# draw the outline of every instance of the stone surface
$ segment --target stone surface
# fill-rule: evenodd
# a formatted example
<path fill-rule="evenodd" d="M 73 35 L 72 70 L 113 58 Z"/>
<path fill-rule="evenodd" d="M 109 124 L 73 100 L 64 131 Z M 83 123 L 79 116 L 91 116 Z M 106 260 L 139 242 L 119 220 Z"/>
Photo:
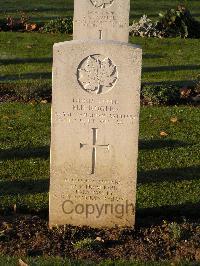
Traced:
<path fill-rule="evenodd" d="M 114 40 L 119 41 L 128 42 L 129 32 L 129 18 L 130 4 L 130 0 L 74 0 L 74 31 L 73 35 L 75 40 L 97 39 L 108 40 Z"/>
<path fill-rule="evenodd" d="M 96 227 L 133 226 L 135 218 L 135 206 L 137 171 L 138 141 L 141 72 L 141 60 L 142 52 L 139 47 L 125 43 L 110 41 L 94 41 L 74 41 L 54 44 L 53 83 L 52 126 L 51 161 L 50 206 L 50 226 L 67 224 Z"/>

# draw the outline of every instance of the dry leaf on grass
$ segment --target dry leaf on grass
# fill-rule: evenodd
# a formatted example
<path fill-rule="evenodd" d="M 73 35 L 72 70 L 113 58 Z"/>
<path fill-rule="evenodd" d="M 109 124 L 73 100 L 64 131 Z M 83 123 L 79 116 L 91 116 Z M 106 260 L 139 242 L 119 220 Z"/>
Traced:
<path fill-rule="evenodd" d="M 166 131 L 161 131 L 160 134 L 161 137 L 165 137 L 168 136 L 168 133 L 164 132 Z"/>
<path fill-rule="evenodd" d="M 177 123 L 178 122 L 178 118 L 176 117 L 171 117 L 170 121 L 173 123 Z"/>
<path fill-rule="evenodd" d="M 42 100 L 41 103 L 43 104 L 47 104 L 49 102 L 46 100 Z"/>
<path fill-rule="evenodd" d="M 28 264 L 27 264 L 21 259 L 19 259 L 19 266 L 28 266 Z"/>
<path fill-rule="evenodd" d="M 34 24 L 28 24 L 28 23 L 25 25 L 26 31 L 33 31 L 37 29 L 37 24 L 33 23 Z"/>
<path fill-rule="evenodd" d="M 186 87 L 184 87 L 180 89 L 180 94 L 181 98 L 185 99 L 189 97 L 190 97 L 191 91 L 192 90 Z"/>

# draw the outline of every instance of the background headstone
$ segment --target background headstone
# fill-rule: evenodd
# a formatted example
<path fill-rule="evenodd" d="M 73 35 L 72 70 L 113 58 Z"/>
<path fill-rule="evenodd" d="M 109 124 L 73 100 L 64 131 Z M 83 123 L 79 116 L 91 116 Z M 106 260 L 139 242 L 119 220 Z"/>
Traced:
<path fill-rule="evenodd" d="M 53 85 L 52 128 L 51 159 L 50 210 L 50 226 L 66 224 L 79 225 L 86 225 L 94 227 L 133 226 L 135 217 L 135 205 L 137 170 L 138 142 L 141 70 L 141 49 L 135 46 L 123 43 L 111 41 L 89 41 L 74 41 L 54 44 Z"/>
<path fill-rule="evenodd" d="M 130 0 L 74 0 L 74 27 L 73 36 L 74 40 L 96 39 L 109 40 L 114 40 L 119 41 L 128 42 L 129 34 L 129 20 L 130 4 Z"/>

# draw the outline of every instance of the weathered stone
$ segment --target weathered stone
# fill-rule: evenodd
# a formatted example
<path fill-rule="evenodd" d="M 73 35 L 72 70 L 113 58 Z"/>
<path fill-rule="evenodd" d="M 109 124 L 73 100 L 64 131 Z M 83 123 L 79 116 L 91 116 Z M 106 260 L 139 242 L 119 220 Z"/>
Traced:
<path fill-rule="evenodd" d="M 54 44 L 53 83 L 52 128 L 51 161 L 50 206 L 50 226 L 69 224 L 76 225 L 85 225 L 93 227 L 133 226 L 135 217 L 135 205 L 137 170 L 138 141 L 141 71 L 141 49 L 135 46 L 124 43 L 111 41 L 89 41 L 74 41 Z"/>
<path fill-rule="evenodd" d="M 130 4 L 130 0 L 74 0 L 74 31 L 73 35 L 75 40 L 97 39 L 108 40 L 112 40 L 128 42 L 129 34 L 129 18 Z"/>

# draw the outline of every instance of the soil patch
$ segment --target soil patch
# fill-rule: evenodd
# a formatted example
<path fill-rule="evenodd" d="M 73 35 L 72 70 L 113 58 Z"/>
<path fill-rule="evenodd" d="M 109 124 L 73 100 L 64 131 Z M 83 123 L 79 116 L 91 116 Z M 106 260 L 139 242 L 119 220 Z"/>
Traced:
<path fill-rule="evenodd" d="M 116 228 L 108 230 L 97 229 L 93 229 L 86 227 L 79 228 L 79 227 L 68 226 L 56 228 L 52 230 L 48 228 L 48 221 L 38 216 L 28 215 L 21 215 L 17 214 L 10 216 L 0 216 L 0 253 L 12 256 L 14 255 L 19 256 L 58 256 L 67 257 L 71 259 L 89 260 L 97 262 L 106 259 L 118 260 L 118 259 L 146 261 L 172 260 L 175 261 L 185 260 L 192 261 L 200 261 L 200 220 L 199 218 L 194 221 L 187 221 L 183 220 L 178 222 L 160 221 L 155 221 L 155 225 L 149 225 L 143 221 L 133 229 L 123 229 Z"/>

